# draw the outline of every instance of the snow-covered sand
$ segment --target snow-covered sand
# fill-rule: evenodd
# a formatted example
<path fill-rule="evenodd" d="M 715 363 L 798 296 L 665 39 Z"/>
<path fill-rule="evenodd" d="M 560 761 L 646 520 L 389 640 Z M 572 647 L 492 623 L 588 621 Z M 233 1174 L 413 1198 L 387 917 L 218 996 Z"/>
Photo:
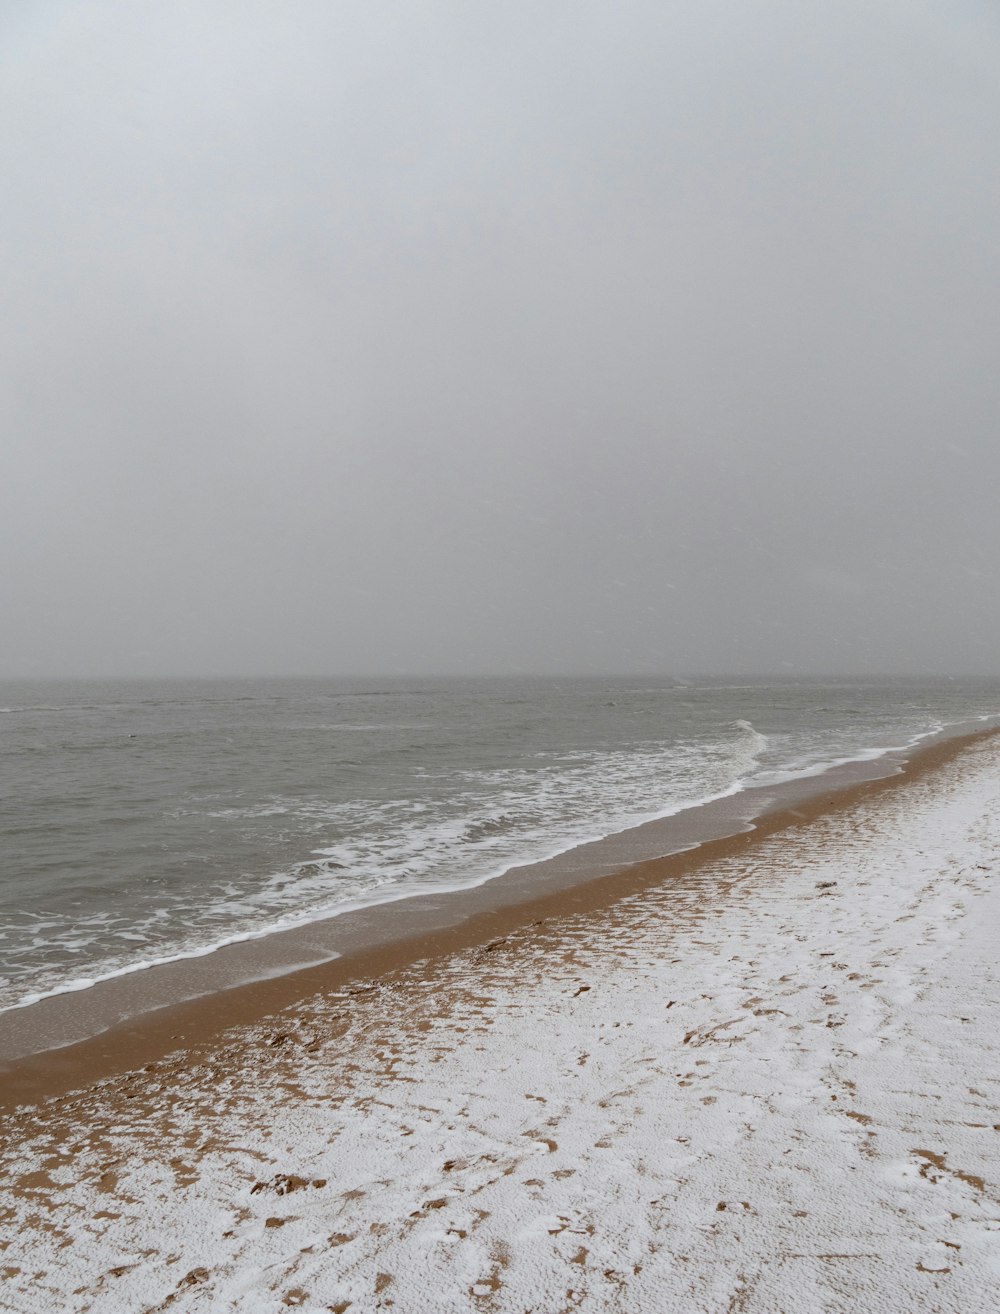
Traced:
<path fill-rule="evenodd" d="M 742 857 L 710 860 L 680 885 L 625 898 L 607 914 L 550 919 L 496 943 L 319 1000 L 223 1044 L 209 1062 L 170 1060 L 21 1120 L 4 1156 L 0 1309 L 26 1311 L 371 1311 L 622 1311 L 631 1314 L 995 1311 L 1000 1297 L 1000 740 L 981 739 L 937 771 L 747 846 Z"/>

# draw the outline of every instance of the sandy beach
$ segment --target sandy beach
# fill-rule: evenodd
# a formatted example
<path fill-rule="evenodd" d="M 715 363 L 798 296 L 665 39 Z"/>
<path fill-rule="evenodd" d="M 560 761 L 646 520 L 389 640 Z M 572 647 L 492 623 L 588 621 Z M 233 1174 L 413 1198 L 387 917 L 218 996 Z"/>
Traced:
<path fill-rule="evenodd" d="M 205 1000 L 61 1059 L 28 1064 L 21 1091 L 52 1098 L 5 1117 L 0 1308 L 7 1310 L 148 1311 L 557 1311 L 991 1311 L 1000 1274 L 1000 1057 L 994 1017 L 1000 996 L 1000 739 L 985 735 L 920 753 L 906 776 L 859 785 L 765 820 L 754 832 L 475 918 L 410 947 L 233 992 L 211 1026 Z"/>
<path fill-rule="evenodd" d="M 0 525 L 0 1314 L 1000 1314 L 1000 608 L 990 601 L 999 561 L 1000 4 L 638 0 L 533 4 L 53 0 L 0 5 L 5 280 Z"/>

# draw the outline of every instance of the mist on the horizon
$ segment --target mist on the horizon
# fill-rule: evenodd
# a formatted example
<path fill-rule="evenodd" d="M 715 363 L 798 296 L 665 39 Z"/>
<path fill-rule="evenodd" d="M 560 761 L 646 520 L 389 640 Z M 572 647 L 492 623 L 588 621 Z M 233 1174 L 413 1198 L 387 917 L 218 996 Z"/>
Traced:
<path fill-rule="evenodd" d="M 6 185 L 0 230 L 6 255 L 0 501 L 0 677 L 447 673 L 1000 672 L 1000 620 L 992 583 L 1000 551 L 1000 370 L 1000 12 L 978 0 L 848 0 L 833 7 L 778 0 L 471 5 L 465 0 L 301 4 L 44 0 L 0 15 L 0 151 Z"/>

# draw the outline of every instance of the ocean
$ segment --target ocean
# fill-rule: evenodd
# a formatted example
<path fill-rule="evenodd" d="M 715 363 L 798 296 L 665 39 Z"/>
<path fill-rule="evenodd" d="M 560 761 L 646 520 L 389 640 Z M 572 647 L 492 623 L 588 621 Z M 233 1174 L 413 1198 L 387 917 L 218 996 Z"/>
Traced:
<path fill-rule="evenodd" d="M 381 679 L 0 683 L 0 1012 L 134 971 L 382 901 L 483 883 L 511 868 L 713 799 L 910 747 L 943 730 L 979 727 L 1000 718 L 1000 682 L 980 680 L 757 679 L 691 680 L 622 677 L 557 679 Z"/>

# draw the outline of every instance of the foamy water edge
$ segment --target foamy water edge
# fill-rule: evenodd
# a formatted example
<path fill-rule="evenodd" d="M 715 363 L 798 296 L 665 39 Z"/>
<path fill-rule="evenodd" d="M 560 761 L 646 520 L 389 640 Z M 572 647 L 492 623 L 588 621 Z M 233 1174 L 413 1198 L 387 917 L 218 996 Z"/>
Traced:
<path fill-rule="evenodd" d="M 645 825 L 697 810 L 722 799 L 734 797 L 752 788 L 784 785 L 796 780 L 817 779 L 846 766 L 883 761 L 911 753 L 929 738 L 962 734 L 962 728 L 999 719 L 988 714 L 936 725 L 915 734 L 903 744 L 862 749 L 858 752 L 801 766 L 774 769 L 740 778 L 723 790 L 634 817 L 627 825 L 574 837 L 570 842 L 547 849 L 526 852 L 501 866 L 465 880 L 403 888 L 373 889 L 365 895 L 347 899 L 329 908 L 313 909 L 302 915 L 280 917 L 260 927 L 242 930 L 202 945 L 196 945 L 63 982 L 47 990 L 31 992 L 20 999 L 0 1007 L 0 1014 L 18 1011 L 59 996 L 80 993 L 106 982 L 176 963 L 208 957 L 231 946 L 333 920 L 346 914 L 424 896 L 446 895 L 479 888 L 517 869 L 548 862 L 584 846 L 626 834 Z M 753 739 L 752 761 L 764 751 L 769 741 L 747 721 L 739 720 L 733 724 Z M 885 772 L 885 777 L 901 772 L 905 766 L 901 761 Z M 338 955 L 331 951 L 318 961 L 333 961 Z M 746 819 L 751 830 L 759 812 Z M 269 972 L 263 971 L 249 979 L 263 979 Z M 700 847 L 703 840 L 689 847 Z"/>

